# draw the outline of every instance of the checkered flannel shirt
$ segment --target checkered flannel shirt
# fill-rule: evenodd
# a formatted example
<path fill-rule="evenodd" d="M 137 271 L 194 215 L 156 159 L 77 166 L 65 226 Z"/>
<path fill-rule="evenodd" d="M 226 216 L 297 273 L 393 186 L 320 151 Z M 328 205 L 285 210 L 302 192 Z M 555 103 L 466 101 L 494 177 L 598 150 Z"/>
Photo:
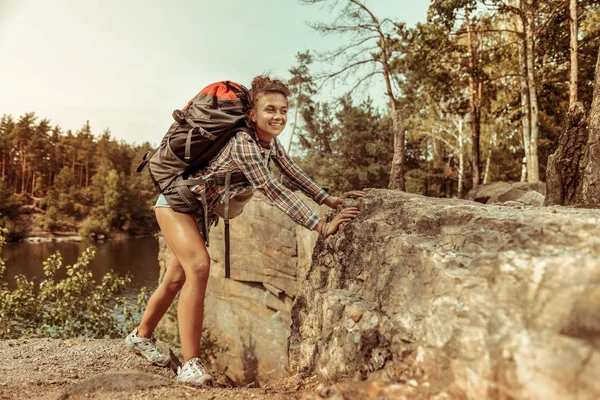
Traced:
<path fill-rule="evenodd" d="M 246 132 L 238 132 L 211 162 L 207 168 L 197 173 L 195 177 L 202 177 L 206 179 L 213 177 L 223 177 L 229 172 L 242 172 L 249 182 L 230 184 L 230 199 L 252 187 L 264 194 L 282 211 L 297 223 L 313 231 L 320 219 L 301 199 L 290 190 L 282 185 L 270 172 L 265 161 L 266 150 L 257 144 L 255 140 Z M 294 163 L 278 140 L 274 138 L 271 144 L 270 157 L 281 172 L 297 187 L 305 194 L 320 205 L 328 196 L 327 192 L 318 186 Z M 225 201 L 225 186 L 208 183 L 205 188 L 208 210 L 211 222 L 214 218 L 213 209 Z M 199 198 L 205 184 L 190 188 Z"/>

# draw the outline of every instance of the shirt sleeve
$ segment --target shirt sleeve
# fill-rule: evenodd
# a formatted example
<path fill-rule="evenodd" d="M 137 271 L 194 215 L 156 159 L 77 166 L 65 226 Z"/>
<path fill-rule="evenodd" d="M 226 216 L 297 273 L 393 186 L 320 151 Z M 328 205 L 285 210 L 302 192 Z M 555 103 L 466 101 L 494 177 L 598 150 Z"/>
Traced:
<path fill-rule="evenodd" d="M 286 188 L 273 177 L 263 161 L 260 150 L 257 143 L 246 133 L 238 133 L 234 139 L 231 153 L 232 159 L 254 188 L 260 191 L 264 194 L 282 211 L 297 223 L 313 231 L 320 220 L 320 218 L 303 201 L 290 190 Z"/>
<path fill-rule="evenodd" d="M 284 175 L 297 187 L 305 194 L 312 199 L 318 204 L 321 205 L 328 196 L 328 193 L 317 185 L 310 177 L 295 164 L 279 141 L 274 139 L 277 150 L 277 156 L 273 158 L 273 160 Z"/>

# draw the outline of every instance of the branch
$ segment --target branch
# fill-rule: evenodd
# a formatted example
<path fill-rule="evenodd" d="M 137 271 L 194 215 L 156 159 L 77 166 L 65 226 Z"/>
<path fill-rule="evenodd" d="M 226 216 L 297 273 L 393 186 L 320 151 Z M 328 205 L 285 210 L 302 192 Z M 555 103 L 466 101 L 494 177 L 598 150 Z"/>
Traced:
<path fill-rule="evenodd" d="M 333 33 L 336 34 L 341 34 L 347 32 L 356 32 L 363 29 L 378 33 L 377 28 L 371 25 L 358 24 L 356 25 L 329 25 L 319 22 L 315 23 L 309 23 L 308 25 L 312 28 L 325 35 Z"/>
<path fill-rule="evenodd" d="M 363 60 L 355 62 L 345 67 L 338 71 L 331 73 L 322 75 L 315 78 L 318 80 L 322 80 L 322 83 L 318 86 L 317 91 L 320 91 L 325 84 L 325 83 L 351 69 L 371 62 L 378 62 L 377 60 L 367 59 L 368 60 Z"/>
<path fill-rule="evenodd" d="M 518 35 L 522 35 L 524 33 L 522 32 L 521 32 L 509 29 L 481 29 L 479 30 L 472 30 L 471 33 L 481 33 L 500 32 L 504 32 L 513 33 Z M 455 32 L 451 32 L 450 35 L 457 36 L 464 35 L 468 34 L 468 31 L 464 30 L 459 30 Z"/>
<path fill-rule="evenodd" d="M 505 74 L 507 75 L 497 76 L 499 77 L 488 78 L 487 81 L 489 81 L 489 82 L 505 78 L 512 77 L 522 77 L 522 74 Z"/>
<path fill-rule="evenodd" d="M 367 59 L 369 60 L 364 60 L 358 61 L 347 66 L 336 72 L 327 75 L 327 79 L 330 79 L 335 77 L 341 74 L 349 69 L 371 62 L 377 62 L 377 60 Z"/>
<path fill-rule="evenodd" d="M 442 136 L 440 135 L 436 135 L 427 131 L 418 131 L 417 134 L 421 134 L 421 135 L 433 138 L 433 139 L 442 141 L 444 143 L 450 148 L 455 151 L 459 151 L 458 150 L 457 146 L 453 145 Z"/>
<path fill-rule="evenodd" d="M 348 94 L 352 94 L 354 90 L 356 90 L 362 83 L 376 75 L 383 72 L 379 71 L 374 71 L 361 78 L 348 92 Z"/>
<path fill-rule="evenodd" d="M 337 57 L 338 57 L 344 53 L 352 48 L 359 46 L 371 39 L 376 39 L 379 37 L 377 36 L 373 35 L 367 37 L 361 41 L 357 43 L 344 47 L 339 48 L 337 51 L 328 55 L 324 58 L 323 57 L 323 61 L 330 61 Z"/>

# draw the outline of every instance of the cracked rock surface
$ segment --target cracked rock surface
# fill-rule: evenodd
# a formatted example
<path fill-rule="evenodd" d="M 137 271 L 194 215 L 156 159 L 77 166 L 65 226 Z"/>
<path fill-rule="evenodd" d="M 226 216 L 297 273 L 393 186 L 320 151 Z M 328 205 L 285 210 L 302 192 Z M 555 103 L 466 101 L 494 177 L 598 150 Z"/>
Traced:
<path fill-rule="evenodd" d="M 353 201 L 362 211 L 355 221 L 342 227 L 337 234 L 317 242 L 313 257 L 292 310 L 292 331 L 289 343 L 290 367 L 305 376 L 316 374 L 321 382 L 329 385 L 330 398 L 363 398 L 382 382 L 390 382 L 389 390 L 400 391 L 392 398 L 487 399 L 600 399 L 600 290 L 600 210 L 557 207 L 534 207 L 512 202 L 501 205 L 486 205 L 454 199 L 438 199 L 392 191 L 370 189 L 365 198 Z M 371 381 L 349 389 L 340 388 L 340 381 Z M 352 397 L 351 391 L 364 394 Z"/>

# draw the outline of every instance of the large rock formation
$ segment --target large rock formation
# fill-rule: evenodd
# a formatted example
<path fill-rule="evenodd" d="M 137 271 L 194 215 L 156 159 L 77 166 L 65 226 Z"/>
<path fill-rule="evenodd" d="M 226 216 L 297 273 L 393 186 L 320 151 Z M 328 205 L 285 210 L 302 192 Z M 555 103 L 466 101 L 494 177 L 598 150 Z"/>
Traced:
<path fill-rule="evenodd" d="M 367 197 L 357 202 L 362 213 L 356 221 L 344 227 L 334 236 L 317 242 L 313 260 L 292 310 L 292 334 L 290 338 L 290 360 L 292 369 L 306 375 L 315 374 L 326 384 L 349 379 L 396 382 L 395 393 L 407 393 L 397 383 L 414 388 L 408 398 L 465 399 L 600 399 L 600 276 L 600 211 L 563 208 L 537 208 L 516 203 L 511 206 L 486 205 L 458 200 L 437 199 L 384 190 L 369 190 Z"/>
<path fill-rule="evenodd" d="M 222 371 L 237 385 L 256 383 L 260 385 L 275 381 L 289 374 L 287 352 L 287 341 L 290 334 L 291 317 L 290 313 L 294 297 L 300 292 L 298 277 L 302 276 L 310 264 L 312 253 L 318 234 L 297 225 L 258 192 L 245 208 L 243 214 L 231 221 L 231 279 L 224 279 L 224 255 L 223 222 L 211 230 L 209 251 L 211 258 L 211 271 L 205 303 L 205 323 L 222 343 L 228 346 L 228 351 L 218 356 L 215 367 Z M 159 256 L 163 269 L 167 255 L 164 241 L 160 241 L 162 249 Z M 304 196 L 299 195 L 318 213 L 319 206 Z"/>

